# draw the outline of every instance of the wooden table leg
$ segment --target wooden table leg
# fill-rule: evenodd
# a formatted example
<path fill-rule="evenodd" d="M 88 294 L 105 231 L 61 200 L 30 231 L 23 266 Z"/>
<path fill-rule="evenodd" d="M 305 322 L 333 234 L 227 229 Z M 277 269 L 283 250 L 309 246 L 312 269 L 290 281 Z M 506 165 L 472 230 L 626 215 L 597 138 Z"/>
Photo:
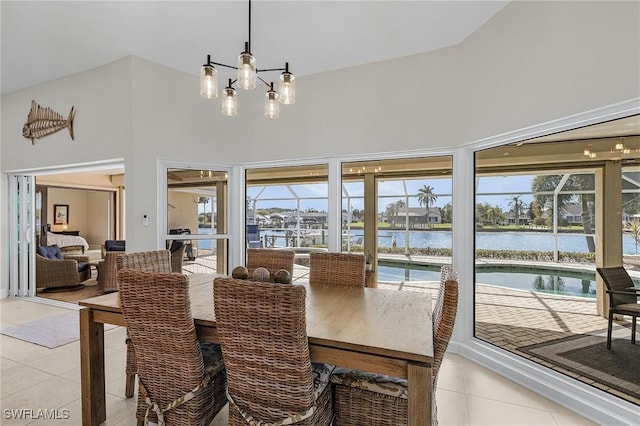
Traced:
<path fill-rule="evenodd" d="M 93 317 L 93 311 L 88 308 L 83 308 L 79 310 L 80 320 L 80 340 L 82 411 L 82 422 L 83 426 L 98 425 L 106 420 L 105 380 L 104 357 L 104 328 L 103 324 L 94 322 Z"/>
<path fill-rule="evenodd" d="M 433 396 L 432 381 L 432 367 L 423 365 L 409 363 L 407 368 L 408 388 L 408 426 L 428 425 L 432 425 L 432 400 Z"/>

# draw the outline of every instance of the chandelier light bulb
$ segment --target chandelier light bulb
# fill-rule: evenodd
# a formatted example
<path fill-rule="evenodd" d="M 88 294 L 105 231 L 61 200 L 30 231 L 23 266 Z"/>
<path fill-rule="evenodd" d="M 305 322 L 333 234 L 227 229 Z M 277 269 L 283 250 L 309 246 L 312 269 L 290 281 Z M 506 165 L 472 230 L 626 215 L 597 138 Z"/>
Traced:
<path fill-rule="evenodd" d="M 233 116 L 237 115 L 237 93 L 235 89 L 231 85 L 232 83 L 230 78 L 229 80 L 229 86 L 224 89 L 224 95 L 222 99 L 222 114 L 228 116 Z"/>
<path fill-rule="evenodd" d="M 248 42 L 245 42 L 245 51 L 240 54 L 238 58 L 237 77 L 239 87 L 245 90 L 251 90 L 255 89 L 257 77 L 255 57 L 249 52 Z"/>
<path fill-rule="evenodd" d="M 200 95 L 207 99 L 218 98 L 218 83 L 217 70 L 212 66 L 210 58 L 210 54 L 207 57 L 207 64 L 202 65 L 200 76 Z"/>
<path fill-rule="evenodd" d="M 271 83 L 270 88 L 267 92 L 265 96 L 265 118 L 275 119 L 279 117 L 279 101 L 280 95 L 273 88 L 273 83 Z"/>
<path fill-rule="evenodd" d="M 295 86 L 295 76 L 289 72 L 288 63 L 285 63 L 285 70 L 280 76 L 279 83 L 280 103 L 285 104 L 291 104 L 295 103 L 295 97 L 296 93 Z"/>

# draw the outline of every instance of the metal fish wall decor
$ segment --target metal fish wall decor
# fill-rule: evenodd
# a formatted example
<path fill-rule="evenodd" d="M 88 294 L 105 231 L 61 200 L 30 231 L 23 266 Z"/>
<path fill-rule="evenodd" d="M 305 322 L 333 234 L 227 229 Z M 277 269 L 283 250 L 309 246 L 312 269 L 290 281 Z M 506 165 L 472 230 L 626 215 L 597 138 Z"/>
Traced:
<path fill-rule="evenodd" d="M 50 107 L 43 108 L 33 100 L 32 100 L 30 109 L 27 120 L 23 127 L 23 136 L 28 139 L 34 144 L 36 139 L 52 134 L 66 128 L 68 129 L 72 140 L 74 140 L 73 122 L 75 115 L 75 110 L 73 105 L 66 120 L 61 114 L 53 111 Z"/>

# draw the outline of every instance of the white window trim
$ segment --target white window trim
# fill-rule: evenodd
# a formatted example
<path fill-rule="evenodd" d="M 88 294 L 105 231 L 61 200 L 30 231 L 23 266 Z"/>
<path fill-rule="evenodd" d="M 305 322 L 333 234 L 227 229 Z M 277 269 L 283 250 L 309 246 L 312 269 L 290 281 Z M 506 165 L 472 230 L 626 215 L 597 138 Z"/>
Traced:
<path fill-rule="evenodd" d="M 167 190 L 168 181 L 167 178 L 167 170 L 171 168 L 194 170 L 209 170 L 224 171 L 228 173 L 227 183 L 229 190 L 226 216 L 228 220 L 227 233 L 221 234 L 216 234 L 204 236 L 192 235 L 189 239 L 205 239 L 209 240 L 224 239 L 228 240 L 229 247 L 228 266 L 233 265 L 232 254 L 239 242 L 231 238 L 231 235 L 245 235 L 242 233 L 235 233 L 238 223 L 244 223 L 244 212 L 240 218 L 232 215 L 233 208 L 234 194 L 231 193 L 234 187 L 239 186 L 234 179 L 235 173 L 234 166 L 206 163 L 185 162 L 166 160 L 158 160 L 157 167 L 157 209 L 159 219 L 156 230 L 157 238 L 156 246 L 160 249 L 166 248 L 166 240 L 175 238 L 175 235 L 168 235 Z"/>
<path fill-rule="evenodd" d="M 640 114 L 640 97 L 626 101 L 481 140 L 468 144 L 459 149 L 454 157 L 454 218 L 453 239 L 454 265 L 461 277 L 460 290 L 460 301 L 455 333 L 449 349 L 514 381 L 600 424 L 637 424 L 638 409 L 636 405 L 555 371 L 482 341 L 473 337 L 474 321 L 474 284 L 473 273 L 474 257 L 473 240 L 469 237 L 474 234 L 474 177 L 474 155 L 476 151 L 612 120 Z"/>

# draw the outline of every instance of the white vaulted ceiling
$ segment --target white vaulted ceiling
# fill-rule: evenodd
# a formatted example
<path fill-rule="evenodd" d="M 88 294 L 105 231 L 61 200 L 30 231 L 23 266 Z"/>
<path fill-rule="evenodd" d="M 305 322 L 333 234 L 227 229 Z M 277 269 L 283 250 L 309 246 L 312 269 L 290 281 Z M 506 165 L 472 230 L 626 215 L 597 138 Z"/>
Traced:
<path fill-rule="evenodd" d="M 217 62 L 234 64 L 247 39 L 248 21 L 248 4 L 247 0 L 215 1 L 4 1 L 0 2 L 1 24 L 1 90 L 3 94 L 106 64 L 132 54 L 195 75 L 210 53 Z M 252 7 L 252 50 L 258 61 L 258 68 L 280 68 L 287 60 L 294 74 L 301 76 L 415 54 L 458 44 L 475 31 L 505 6 L 506 1 L 269 1 L 254 0 Z"/>

